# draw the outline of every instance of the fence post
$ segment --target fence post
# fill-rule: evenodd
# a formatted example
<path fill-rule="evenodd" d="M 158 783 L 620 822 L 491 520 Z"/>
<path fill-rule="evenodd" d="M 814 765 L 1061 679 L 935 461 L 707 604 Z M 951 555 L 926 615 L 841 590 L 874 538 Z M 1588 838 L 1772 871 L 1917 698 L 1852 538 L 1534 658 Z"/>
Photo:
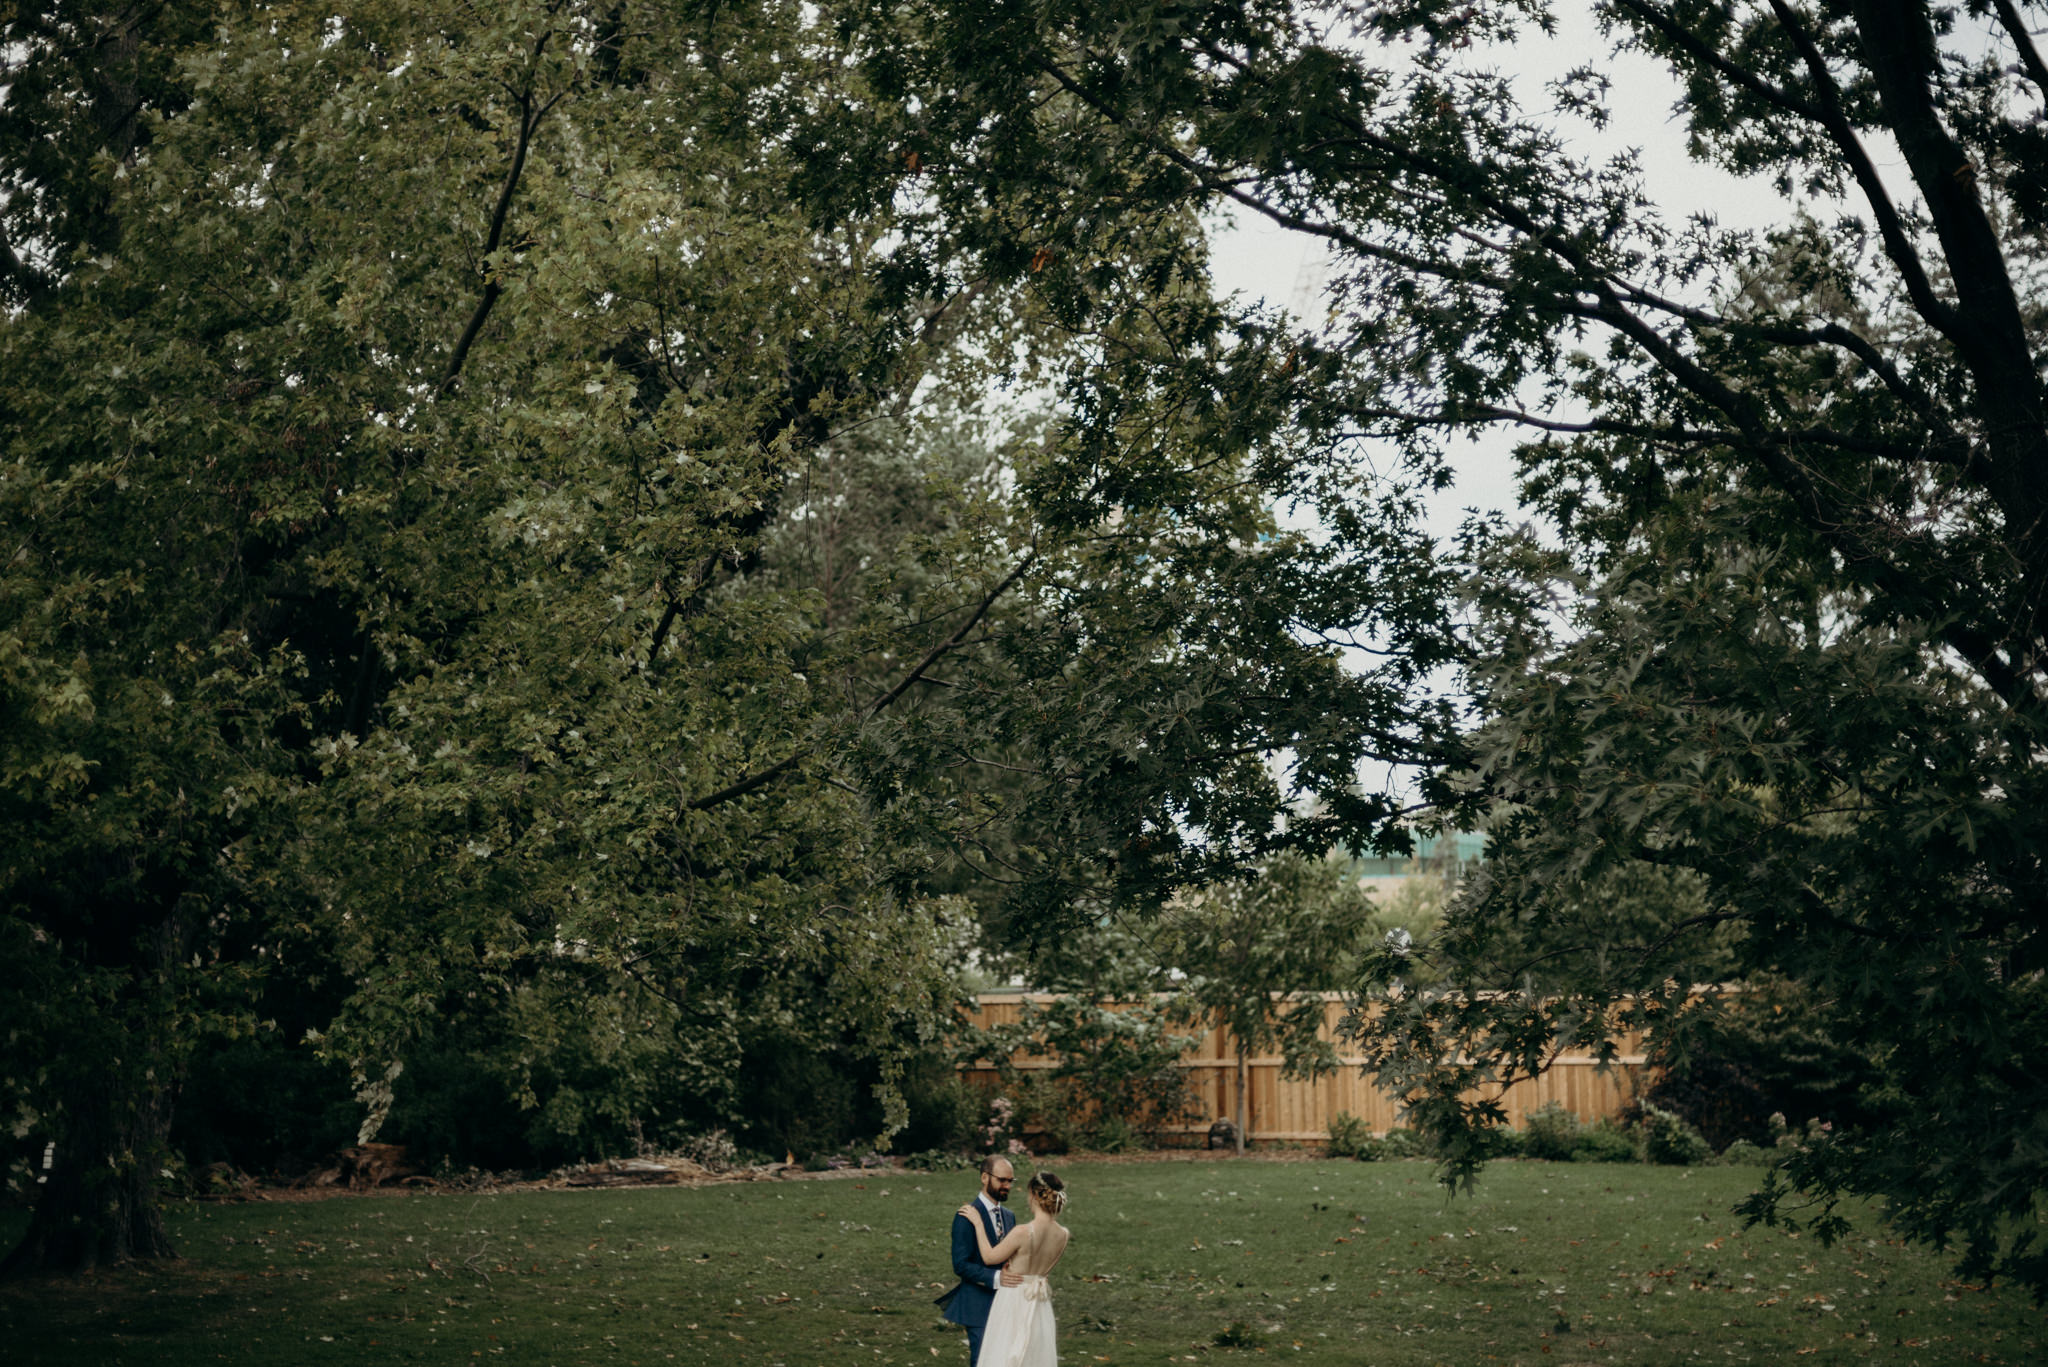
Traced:
<path fill-rule="evenodd" d="M 1248 1083 L 1249 1077 L 1249 1067 L 1243 1038 L 1233 1028 L 1231 1032 L 1236 1056 L 1237 1107 L 1236 1152 L 1240 1156 L 1245 1152 L 1250 1126 L 1251 1108 Z"/>

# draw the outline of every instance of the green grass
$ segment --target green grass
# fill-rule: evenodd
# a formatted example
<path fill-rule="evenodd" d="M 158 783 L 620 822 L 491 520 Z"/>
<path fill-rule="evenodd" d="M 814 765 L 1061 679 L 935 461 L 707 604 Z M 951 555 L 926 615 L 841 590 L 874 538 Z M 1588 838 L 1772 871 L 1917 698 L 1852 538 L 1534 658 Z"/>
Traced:
<path fill-rule="evenodd" d="M 1447 1201 L 1424 1163 L 1201 1161 L 1066 1164 L 1074 1242 L 1054 1281 L 1065 1365 L 1280 1359 L 1301 1364 L 1537 1364 L 2041 1362 L 2048 1326 L 2023 1293 L 1954 1284 L 1939 1257 L 1889 1243 L 1875 1224 L 1835 1250 L 1769 1230 L 1744 1231 L 1727 1210 L 1753 1183 L 1753 1170 L 1524 1163 L 1494 1164 L 1476 1197 Z M 181 1265 L 0 1289 L 0 1359 L 27 1364 L 370 1364 L 389 1363 L 850 1364 L 965 1363 L 964 1337 L 940 1326 L 930 1300 L 952 1282 L 944 1241 L 951 1212 L 973 1189 L 964 1175 L 890 1173 L 851 1180 L 766 1182 L 725 1187 L 397 1197 L 182 1207 L 172 1217 Z"/>

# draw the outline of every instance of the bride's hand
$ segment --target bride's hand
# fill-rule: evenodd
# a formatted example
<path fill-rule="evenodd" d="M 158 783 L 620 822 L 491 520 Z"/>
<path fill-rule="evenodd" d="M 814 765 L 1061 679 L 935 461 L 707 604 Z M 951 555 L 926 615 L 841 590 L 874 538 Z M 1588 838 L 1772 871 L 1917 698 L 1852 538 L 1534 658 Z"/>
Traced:
<path fill-rule="evenodd" d="M 955 1214 L 973 1221 L 976 1217 L 976 1208 L 974 1203 L 970 1202 L 961 1206 Z"/>

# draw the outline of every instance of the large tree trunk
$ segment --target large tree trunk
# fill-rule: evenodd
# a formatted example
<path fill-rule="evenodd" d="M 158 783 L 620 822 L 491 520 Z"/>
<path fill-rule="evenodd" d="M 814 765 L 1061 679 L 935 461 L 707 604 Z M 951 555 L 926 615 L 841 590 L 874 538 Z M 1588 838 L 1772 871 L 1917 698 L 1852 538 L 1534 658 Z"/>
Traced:
<path fill-rule="evenodd" d="M 0 1278 L 74 1274 L 138 1259 L 176 1257 L 157 1200 L 155 1181 L 167 1158 L 178 1063 L 170 1044 L 177 1022 L 173 980 L 186 943 L 184 921 L 175 910 L 139 937 L 142 956 L 129 993 L 87 1027 L 82 1019 L 62 1056 L 52 1164 L 44 1176 L 23 1239 L 0 1263 Z"/>
<path fill-rule="evenodd" d="M 103 1077 L 97 1086 L 85 1078 L 66 1100 L 63 1135 L 21 1241 L 0 1264 L 0 1278 L 79 1273 L 136 1259 L 176 1256 L 155 1197 L 153 1180 L 166 1153 L 172 1100 L 167 1087 L 151 1084 L 139 1095 L 124 1096 Z"/>

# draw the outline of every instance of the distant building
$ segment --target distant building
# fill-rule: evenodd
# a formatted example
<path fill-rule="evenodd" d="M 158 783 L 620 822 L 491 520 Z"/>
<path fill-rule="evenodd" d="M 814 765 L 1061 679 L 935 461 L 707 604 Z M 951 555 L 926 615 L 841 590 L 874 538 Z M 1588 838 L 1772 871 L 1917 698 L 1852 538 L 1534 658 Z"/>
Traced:
<path fill-rule="evenodd" d="M 1446 837 L 1419 834 L 1414 837 L 1414 853 L 1409 855 L 1369 855 L 1353 858 L 1348 863 L 1359 881 L 1376 893 L 1388 891 L 1407 879 L 1422 876 L 1442 878 L 1455 882 L 1484 857 L 1485 836 L 1481 833 L 1459 832 Z"/>

